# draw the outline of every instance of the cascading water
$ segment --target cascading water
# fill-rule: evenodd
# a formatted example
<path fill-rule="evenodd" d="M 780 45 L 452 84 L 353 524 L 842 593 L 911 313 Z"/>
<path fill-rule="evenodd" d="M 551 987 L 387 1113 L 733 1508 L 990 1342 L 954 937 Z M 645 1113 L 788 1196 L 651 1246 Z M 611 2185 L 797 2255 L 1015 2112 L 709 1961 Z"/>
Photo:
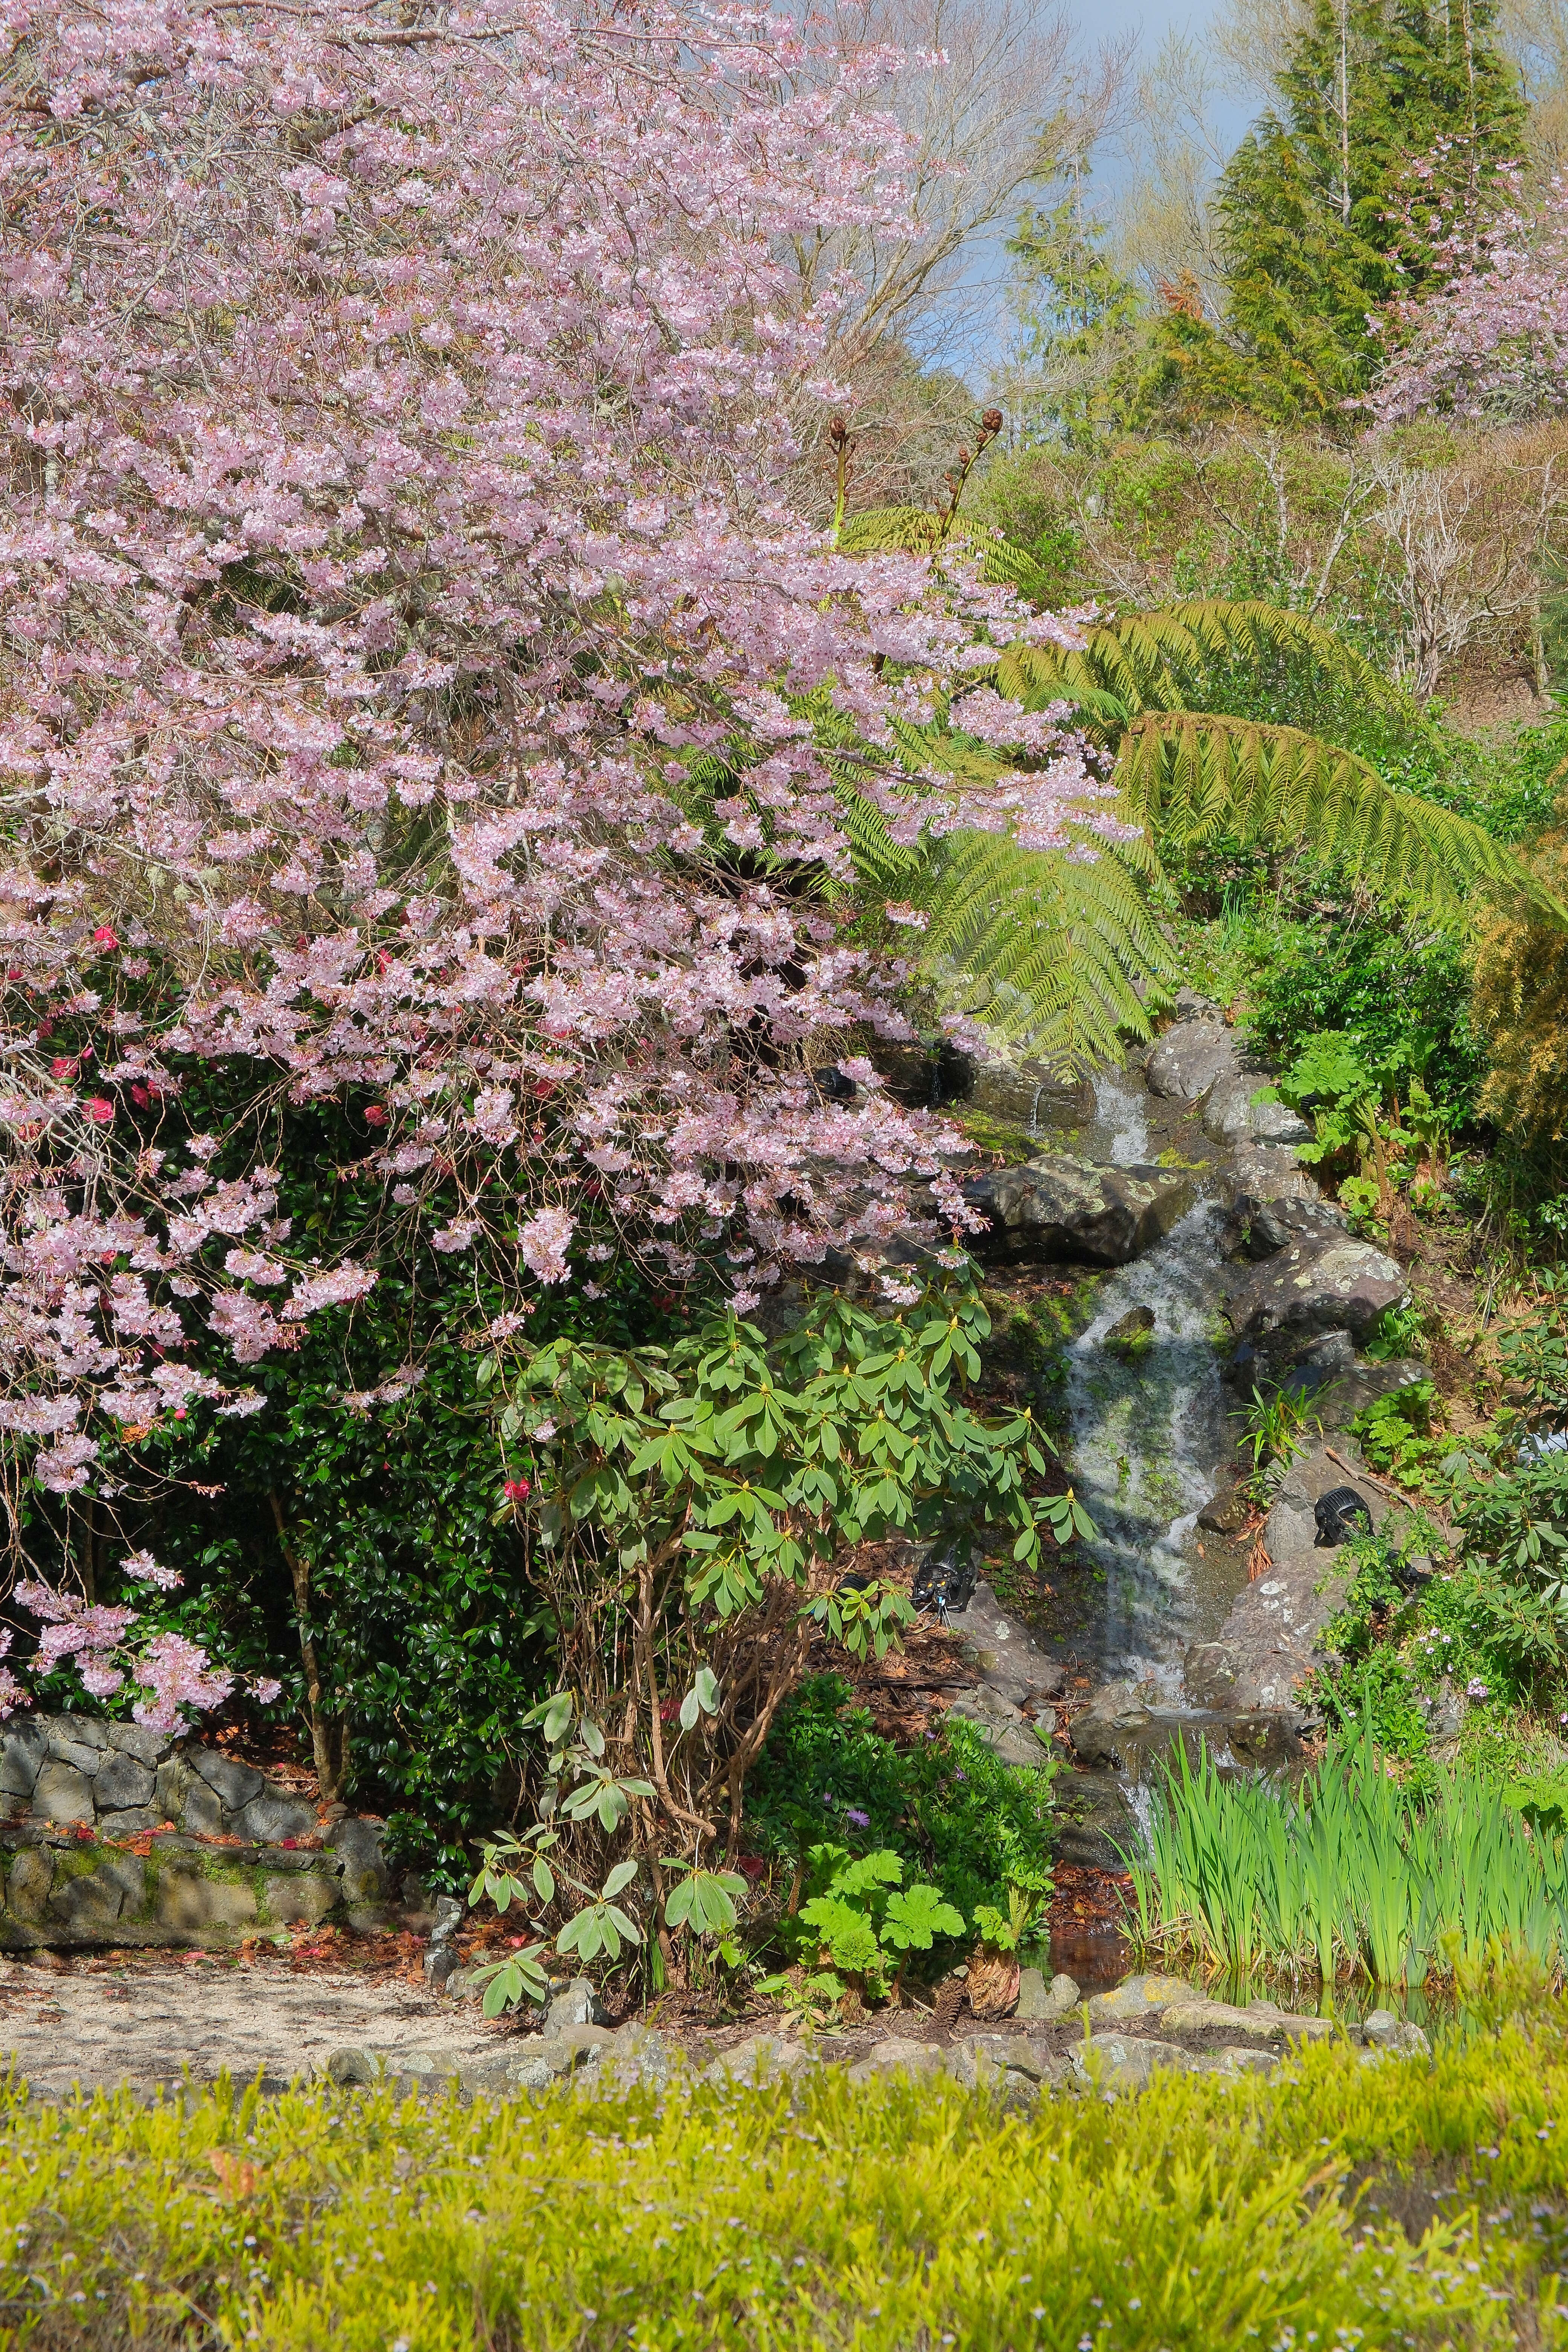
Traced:
<path fill-rule="evenodd" d="M 1230 1444 L 1219 1363 L 1210 1334 L 1221 1301 L 1220 1211 L 1201 1201 L 1147 1256 L 1108 1276 L 1097 1292 L 1094 1318 L 1066 1353 L 1073 1480 L 1100 1532 L 1089 1549 L 1106 1580 L 1098 1627 L 1089 1637 L 1101 1670 L 1110 1678 L 1152 1681 L 1173 1702 L 1181 1696 L 1181 1648 L 1204 1632 L 1205 1600 L 1195 1533 L 1195 1515 L 1215 1489 L 1217 1467 Z M 1143 1089 L 1124 1073 L 1103 1073 L 1096 1080 L 1097 1119 L 1084 1140 L 1086 1157 L 1125 1168 L 1146 1161 L 1148 1139 Z M 1152 1314 L 1152 1327 L 1129 1345 L 1107 1344 L 1110 1331 L 1139 1307 Z"/>

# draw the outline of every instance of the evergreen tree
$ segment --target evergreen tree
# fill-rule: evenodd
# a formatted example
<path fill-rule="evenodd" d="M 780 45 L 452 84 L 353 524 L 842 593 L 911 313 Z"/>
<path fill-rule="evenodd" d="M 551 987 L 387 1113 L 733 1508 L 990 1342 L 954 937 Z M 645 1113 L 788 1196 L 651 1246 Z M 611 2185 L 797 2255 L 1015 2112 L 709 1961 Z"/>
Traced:
<path fill-rule="evenodd" d="M 1077 446 L 1088 445 L 1108 425 L 1125 421 L 1125 368 L 1131 333 L 1143 307 L 1136 286 L 1121 275 L 1103 249 L 1107 226 L 1084 208 L 1082 184 L 1087 169 L 1079 166 L 1070 193 L 1047 212 L 1031 206 L 1023 213 L 1007 247 L 1016 263 L 1011 298 L 1023 331 L 1018 356 L 1034 377 L 1028 391 L 1015 394 L 1013 404 L 1025 406 L 1033 427 Z"/>
<path fill-rule="evenodd" d="M 1526 110 L 1510 68 L 1494 44 L 1495 0 L 1318 0 L 1277 81 L 1279 103 L 1245 137 L 1224 174 L 1216 205 L 1226 272 L 1226 338 L 1251 361 L 1258 379 L 1254 404 L 1279 412 L 1330 412 L 1368 383 L 1380 349 L 1367 316 L 1393 297 L 1418 295 L 1432 278 L 1431 230 L 1436 221 L 1484 219 L 1500 166 L 1520 155 Z"/>

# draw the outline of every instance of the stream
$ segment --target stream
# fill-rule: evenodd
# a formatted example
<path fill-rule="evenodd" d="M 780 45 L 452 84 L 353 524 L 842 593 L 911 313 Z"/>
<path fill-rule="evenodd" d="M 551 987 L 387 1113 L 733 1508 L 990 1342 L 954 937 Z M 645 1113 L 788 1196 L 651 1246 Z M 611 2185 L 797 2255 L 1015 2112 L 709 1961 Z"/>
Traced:
<path fill-rule="evenodd" d="M 1090 1635 L 1092 1662 L 1106 1679 L 1152 1683 L 1169 1705 L 1182 1703 L 1182 1651 L 1189 1642 L 1209 1638 L 1229 1607 L 1235 1576 L 1208 1586 L 1195 1528 L 1196 1514 L 1215 1490 L 1219 1467 L 1234 1443 L 1213 1331 L 1223 1305 L 1222 1211 L 1202 1198 L 1152 1251 L 1104 1277 L 1096 1296 L 1093 1318 L 1067 1351 L 1068 1406 L 1075 1483 L 1100 1533 L 1088 1548 L 1104 1581 L 1102 1605 Z M 1148 1097 L 1136 1073 L 1117 1070 L 1096 1076 L 1096 1116 L 1078 1147 L 1089 1160 L 1131 1169 L 1149 1159 Z M 1106 1344 L 1108 1332 L 1138 1307 L 1154 1318 L 1147 1339 L 1130 1348 Z"/>

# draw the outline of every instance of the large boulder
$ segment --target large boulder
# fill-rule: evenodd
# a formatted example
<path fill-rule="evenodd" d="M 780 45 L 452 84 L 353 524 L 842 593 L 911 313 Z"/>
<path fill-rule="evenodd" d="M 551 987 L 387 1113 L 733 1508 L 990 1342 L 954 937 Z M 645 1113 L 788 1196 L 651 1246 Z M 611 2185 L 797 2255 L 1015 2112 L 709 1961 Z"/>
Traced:
<path fill-rule="evenodd" d="M 1316 1195 L 1266 1198 L 1232 1189 L 1230 1216 L 1236 1247 L 1258 1263 L 1291 1247 L 1325 1248 L 1339 1244 L 1349 1232 L 1345 1213 L 1334 1204 Z"/>
<path fill-rule="evenodd" d="M 1235 1146 L 1256 1142 L 1295 1145 L 1310 1139 L 1311 1129 L 1300 1115 L 1279 1101 L 1259 1101 L 1254 1098 L 1269 1086 L 1270 1073 L 1257 1064 L 1245 1064 L 1235 1075 L 1219 1078 L 1210 1093 L 1204 1117 L 1205 1132 L 1212 1140 Z"/>
<path fill-rule="evenodd" d="M 1066 1154 L 1047 1154 L 1018 1166 L 990 1171 L 966 1187 L 965 1198 L 986 1215 L 989 1231 L 971 1244 L 980 1255 L 1033 1263 L 1073 1262 L 1105 1266 L 1121 1265 L 1142 1255 L 1167 1234 L 1194 1200 L 1190 1175 L 1151 1166 L 1125 1169 L 1098 1166 Z"/>
<path fill-rule="evenodd" d="M 1338 1567 L 1339 1555 L 1321 1552 L 1274 1565 L 1238 1595 L 1215 1641 L 1194 1645 L 1185 1655 L 1184 1682 L 1193 1704 L 1220 1711 L 1289 1709 L 1295 1705 L 1300 1683 L 1325 1660 L 1320 1643 L 1324 1628 L 1342 1609 L 1349 1588 L 1349 1573 Z"/>
<path fill-rule="evenodd" d="M 1350 1486 L 1361 1496 L 1374 1525 L 1384 1517 L 1389 1505 L 1376 1487 L 1331 1460 L 1319 1443 L 1292 1465 L 1279 1487 L 1262 1533 L 1268 1566 L 1237 1595 L 1215 1641 L 1189 1648 L 1184 1664 L 1184 1683 L 1191 1702 L 1221 1711 L 1290 1709 L 1303 1677 L 1324 1663 L 1323 1632 L 1342 1608 L 1352 1571 L 1341 1549 L 1321 1543 L 1315 1503 L 1326 1490 Z"/>
<path fill-rule="evenodd" d="M 1241 1057 L 1236 1034 L 1217 1020 L 1179 1021 L 1158 1043 L 1148 1057 L 1146 1074 L 1149 1088 L 1155 1096 L 1190 1101 L 1206 1093 L 1222 1079 L 1230 1080 L 1238 1074 Z M 1261 1076 L 1256 1085 L 1267 1083 Z"/>
<path fill-rule="evenodd" d="M 1340 1331 L 1362 1339 L 1385 1310 L 1403 1305 L 1408 1295 L 1405 1276 L 1396 1263 L 1374 1246 L 1335 1232 L 1325 1236 L 1306 1234 L 1272 1255 L 1244 1279 L 1231 1300 L 1230 1318 L 1242 1346 L 1237 1367 L 1243 1378 L 1280 1375 L 1303 1349 L 1327 1333 Z"/>

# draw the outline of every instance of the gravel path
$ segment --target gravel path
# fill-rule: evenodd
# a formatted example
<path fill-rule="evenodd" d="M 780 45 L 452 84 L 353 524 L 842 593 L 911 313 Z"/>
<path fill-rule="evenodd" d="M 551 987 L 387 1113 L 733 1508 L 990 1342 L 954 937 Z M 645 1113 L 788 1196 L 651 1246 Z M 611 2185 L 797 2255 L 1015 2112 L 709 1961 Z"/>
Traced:
<path fill-rule="evenodd" d="M 48 1965 L 0 1959 L 0 2049 L 39 2095 L 60 2097 L 78 2084 L 85 2090 L 179 2082 L 186 2072 L 200 2084 L 226 2070 L 239 2082 L 261 2074 L 272 2087 L 308 2074 L 339 2047 L 372 2045 L 384 2050 L 458 2052 L 466 2057 L 495 2056 L 508 2028 L 486 2025 L 471 2006 L 443 2002 L 399 1974 L 295 1969 L 285 1958 L 237 1964 L 196 1955 L 183 1958 L 115 1956 Z"/>

